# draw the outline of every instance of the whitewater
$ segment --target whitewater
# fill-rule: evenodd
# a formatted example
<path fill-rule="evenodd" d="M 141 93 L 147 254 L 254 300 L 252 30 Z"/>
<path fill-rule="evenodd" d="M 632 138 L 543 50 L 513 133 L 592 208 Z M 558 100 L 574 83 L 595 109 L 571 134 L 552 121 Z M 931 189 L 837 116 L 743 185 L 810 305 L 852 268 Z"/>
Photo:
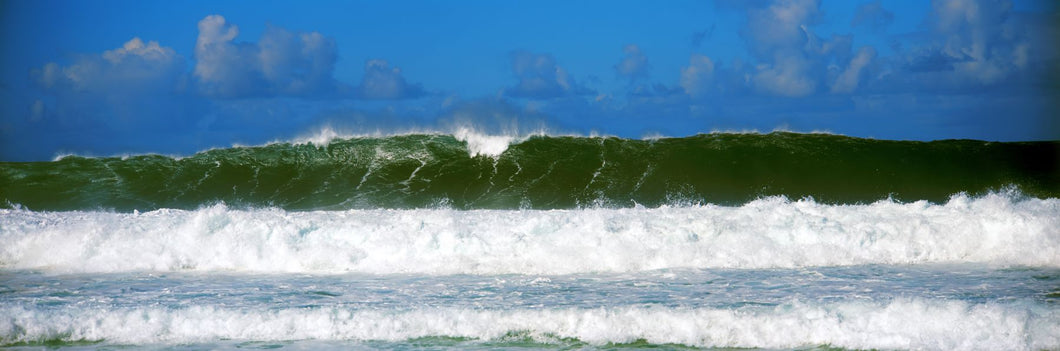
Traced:
<path fill-rule="evenodd" d="M 290 212 L 277 209 L 235 210 L 220 204 L 190 211 L 165 209 L 141 213 L 0 211 L 0 237 L 6 243 L 0 251 L 0 267 L 8 269 L 42 269 L 65 273 L 82 273 L 200 271 L 310 273 L 525 274 L 563 274 L 597 272 L 630 272 L 674 268 L 787 268 L 871 264 L 972 263 L 1060 267 L 1060 199 L 1015 199 L 1012 195 L 994 194 L 976 199 L 959 195 L 939 206 L 924 201 L 906 204 L 886 200 L 866 205 L 822 205 L 811 200 L 761 199 L 739 207 L 703 206 L 616 209 L 540 210 L 482 210 L 462 211 L 447 209 L 322 211 Z"/>
<path fill-rule="evenodd" d="M 487 137 L 466 129 L 451 133 L 342 137 L 325 133 L 303 141 L 211 150 L 188 156 L 133 155 L 108 158 L 70 156 L 46 162 L 0 164 L 0 348 L 141 349 L 613 349 L 618 348 L 1008 350 L 1060 350 L 1060 178 L 1057 143 L 919 142 L 880 141 L 825 134 L 716 134 L 647 140 L 545 135 Z"/>

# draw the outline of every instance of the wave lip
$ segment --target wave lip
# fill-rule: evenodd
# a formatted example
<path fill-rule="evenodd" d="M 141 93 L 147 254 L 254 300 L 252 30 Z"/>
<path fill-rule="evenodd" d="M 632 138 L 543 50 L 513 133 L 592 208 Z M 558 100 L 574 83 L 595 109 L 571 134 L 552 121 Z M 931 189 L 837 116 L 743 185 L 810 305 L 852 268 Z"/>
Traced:
<path fill-rule="evenodd" d="M 220 204 L 194 211 L 162 210 L 140 213 L 80 212 L 36 212 L 25 210 L 0 210 L 0 268 L 42 270 L 57 272 L 205 271 L 321 273 L 513 274 L 563 274 L 589 272 L 631 272 L 673 268 L 781 268 L 875 264 L 980 263 L 1008 266 L 1060 267 L 1060 199 L 1016 199 L 1011 195 L 995 194 L 974 198 L 959 194 L 943 205 L 881 201 L 867 205 L 827 205 L 808 200 L 792 201 L 777 197 L 761 199 L 739 207 L 707 206 L 613 209 L 549 210 L 369 210 L 290 212 L 278 209 L 234 210 Z"/>
<path fill-rule="evenodd" d="M 514 335 L 545 343 L 557 343 L 572 339 L 593 345 L 646 341 L 653 344 L 678 344 L 700 347 L 734 347 L 789 348 L 822 345 L 857 349 L 1006 350 L 1048 349 L 1060 346 L 1060 311 L 1038 305 L 1015 302 L 980 304 L 920 299 L 900 299 L 888 302 L 848 302 L 821 304 L 794 302 L 773 307 L 734 309 L 666 309 L 651 307 L 618 307 L 594 309 L 492 310 L 432 308 L 397 311 L 361 310 L 341 308 L 287 308 L 265 311 L 203 306 L 169 309 L 154 307 L 128 308 L 75 308 L 38 310 L 17 306 L 0 306 L 0 311 L 9 318 L 0 319 L 0 342 L 7 344 L 45 340 L 98 341 L 120 344 L 162 344 L 208 342 L 216 340 L 246 340 L 267 341 L 300 340 L 399 341 L 436 336 L 502 341 Z"/>
<path fill-rule="evenodd" d="M 544 129 L 529 133 L 520 133 L 516 131 L 507 131 L 503 133 L 491 133 L 483 131 L 472 125 L 455 125 L 445 129 L 449 131 L 436 131 L 428 129 L 411 129 L 401 132 L 394 132 L 386 133 L 379 131 L 368 133 L 342 133 L 327 125 L 314 133 L 305 135 L 288 142 L 276 141 L 269 145 L 290 143 L 294 145 L 309 144 L 320 147 L 327 147 L 334 141 L 366 138 L 383 139 L 395 137 L 421 136 L 425 135 L 440 136 L 450 136 L 466 144 L 468 154 L 472 157 L 481 155 L 496 158 L 506 151 L 510 145 L 520 142 L 535 136 L 543 136 L 547 135 Z"/>

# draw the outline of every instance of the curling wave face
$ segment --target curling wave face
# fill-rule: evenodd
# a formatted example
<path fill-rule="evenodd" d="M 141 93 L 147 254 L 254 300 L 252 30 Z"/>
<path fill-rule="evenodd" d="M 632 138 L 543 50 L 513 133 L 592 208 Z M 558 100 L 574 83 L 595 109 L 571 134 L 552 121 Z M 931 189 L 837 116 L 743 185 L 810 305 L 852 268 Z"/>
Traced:
<path fill-rule="evenodd" d="M 88 210 L 147 211 L 164 208 L 193 209 L 222 202 L 236 208 L 276 207 L 288 210 L 335 210 L 389 208 L 522 209 L 622 208 L 687 204 L 741 205 L 762 197 L 783 196 L 793 199 L 811 197 L 822 203 L 845 204 L 869 203 L 889 198 L 901 201 L 927 200 L 939 204 L 958 192 L 978 195 L 1013 187 L 1028 197 L 1060 198 L 1060 142 L 1002 143 L 962 140 L 927 142 L 883 141 L 832 135 L 783 133 L 759 134 L 715 134 L 648 140 L 590 137 L 488 137 L 462 129 L 452 135 L 424 134 L 359 138 L 210 150 L 185 158 L 150 155 L 109 158 L 65 157 L 54 162 L 0 163 L 0 205 L 38 210 Z"/>

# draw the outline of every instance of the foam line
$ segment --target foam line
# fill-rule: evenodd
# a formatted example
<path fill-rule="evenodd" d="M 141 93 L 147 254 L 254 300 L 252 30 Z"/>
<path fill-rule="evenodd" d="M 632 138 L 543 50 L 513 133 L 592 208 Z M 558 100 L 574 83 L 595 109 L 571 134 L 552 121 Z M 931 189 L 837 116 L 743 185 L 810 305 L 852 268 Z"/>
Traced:
<path fill-rule="evenodd" d="M 220 204 L 192 211 L 166 209 L 140 213 L 82 212 L 35 212 L 22 209 L 0 210 L 0 268 L 44 270 L 58 272 L 205 271 L 334 273 L 503 274 L 507 273 L 560 274 L 584 272 L 630 272 L 671 268 L 780 268 L 868 264 L 975 263 L 1053 267 L 1060 267 L 1060 199 L 1016 199 L 1009 195 L 992 194 L 977 198 L 958 195 L 945 204 L 880 202 L 867 205 L 825 205 L 809 200 L 791 201 L 777 197 L 757 200 L 739 207 L 705 206 L 647 208 L 558 210 L 460 210 L 440 209 L 289 212 L 277 209 L 235 210 Z"/>
<path fill-rule="evenodd" d="M 115 344 L 154 344 L 201 343 L 222 340 L 252 340 L 259 341 L 304 340 L 401 341 L 423 337 L 440 336 L 502 341 L 515 335 L 546 343 L 559 343 L 569 338 L 594 345 L 632 342 L 641 339 L 654 344 L 679 344 L 704 347 L 792 348 L 822 345 L 859 349 L 985 350 L 1051 349 L 1060 346 L 1060 311 L 1035 304 L 1013 302 L 984 304 L 918 299 L 903 299 L 887 302 L 855 302 L 820 304 L 794 302 L 777 306 L 736 309 L 668 309 L 649 307 L 619 307 L 595 309 L 495 310 L 431 308 L 396 311 L 347 309 L 342 307 L 245 310 L 230 307 L 194 306 L 169 309 L 158 307 L 119 308 L 73 307 L 58 309 L 36 309 L 19 306 L 0 306 L 0 341 L 7 343 L 53 340 L 74 341 L 104 341 Z"/>

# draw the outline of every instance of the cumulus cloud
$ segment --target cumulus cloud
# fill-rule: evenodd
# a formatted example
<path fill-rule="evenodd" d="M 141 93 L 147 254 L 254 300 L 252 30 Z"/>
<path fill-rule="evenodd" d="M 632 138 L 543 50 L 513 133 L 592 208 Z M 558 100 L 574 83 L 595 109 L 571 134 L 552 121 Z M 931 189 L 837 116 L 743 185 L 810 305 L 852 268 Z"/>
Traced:
<path fill-rule="evenodd" d="M 680 85 L 689 96 L 696 97 L 700 97 L 706 94 L 713 79 L 715 67 L 713 62 L 708 56 L 697 54 L 692 54 L 689 59 L 689 65 L 681 69 Z"/>
<path fill-rule="evenodd" d="M 953 72 L 961 83 L 975 83 L 986 85 L 996 83 L 1013 73 L 1026 67 L 1030 56 L 1031 45 L 1025 33 L 1028 29 L 1011 20 L 1010 12 L 1012 7 L 1011 1 L 989 0 L 980 1 L 970 0 L 937 0 L 932 2 L 933 28 L 939 40 L 929 52 L 934 50 L 952 64 Z"/>
<path fill-rule="evenodd" d="M 282 28 L 268 26 L 257 43 L 234 42 L 240 31 L 236 25 L 230 24 L 220 15 L 209 15 L 198 23 L 199 33 L 195 49 L 196 66 L 193 74 L 198 80 L 200 90 L 204 95 L 217 98 L 233 98 L 283 96 L 311 96 L 334 95 L 341 86 L 331 76 L 337 57 L 334 40 L 316 32 L 292 32 Z"/>
<path fill-rule="evenodd" d="M 187 79 L 183 58 L 172 49 L 153 41 L 144 42 L 141 38 L 132 38 L 120 47 L 97 54 L 81 54 L 65 65 L 53 62 L 31 71 L 32 78 L 49 98 L 45 99 L 37 98 L 30 107 L 29 120 L 35 123 L 54 123 L 58 126 L 77 128 L 97 127 L 108 124 L 118 128 L 148 121 L 170 120 L 175 122 L 175 113 L 184 108 L 173 102 L 174 98 L 184 95 Z"/>
<path fill-rule="evenodd" d="M 817 86 L 816 80 L 809 75 L 808 71 L 812 63 L 801 57 L 792 56 L 788 57 L 779 57 L 772 64 L 760 66 L 752 81 L 759 91 L 780 96 L 791 97 L 803 97 L 814 93 Z"/>
<path fill-rule="evenodd" d="M 364 75 L 360 84 L 356 89 L 357 97 L 365 99 L 374 99 L 379 100 L 396 99 L 417 98 L 423 96 L 424 92 L 421 86 L 409 84 L 401 74 L 400 69 L 396 67 L 390 68 L 387 61 L 378 59 L 366 61 L 364 69 Z"/>
<path fill-rule="evenodd" d="M 198 24 L 198 35 L 194 49 L 194 67 L 187 69 L 188 58 L 157 42 L 134 38 L 111 50 L 74 56 L 65 61 L 47 63 L 30 71 L 31 80 L 40 90 L 36 96 L 29 96 L 4 110 L 23 117 L 0 122 L 0 133 L 14 138 L 8 131 L 19 130 L 17 145 L 33 142 L 42 145 L 32 153 L 19 153 L 17 157 L 36 159 L 51 157 L 56 152 L 107 154 L 126 152 L 192 152 L 201 147 L 267 140 L 302 125 L 320 111 L 334 105 L 333 101 L 319 102 L 319 98 L 378 99 L 400 99 L 424 96 L 424 89 L 403 79 L 400 71 L 381 59 L 366 62 L 364 78 L 358 86 L 341 83 L 332 78 L 337 59 L 335 41 L 317 32 L 298 32 L 268 25 L 257 42 L 238 42 L 239 28 L 218 15 L 204 17 Z M 259 122 L 256 128 L 245 128 L 249 122 Z"/>
<path fill-rule="evenodd" d="M 863 75 L 862 72 L 865 67 L 869 65 L 876 55 L 875 49 L 868 47 L 862 47 L 851 61 L 847 67 L 839 76 L 831 86 L 831 93 L 850 93 L 856 90 Z"/>
<path fill-rule="evenodd" d="M 182 137 L 202 114 L 204 106 L 208 104 L 191 91 L 188 72 L 185 68 L 186 59 L 170 48 L 153 41 L 145 41 L 135 36 L 119 47 L 99 53 L 80 54 L 63 63 L 51 62 L 30 71 L 31 79 L 40 89 L 40 94 L 26 101 L 26 118 L 13 121 L 20 132 L 19 140 L 39 143 L 40 147 L 24 155 L 20 153 L 17 157 L 34 159 L 53 156 L 55 152 L 74 152 L 109 153 L 127 151 L 130 144 L 157 143 L 164 134 L 170 140 Z"/>
<path fill-rule="evenodd" d="M 820 0 L 782 0 L 773 2 L 764 8 L 750 8 L 747 13 L 747 24 L 742 33 L 745 38 L 749 47 L 760 57 L 770 57 L 782 54 L 799 51 L 804 45 L 808 39 L 807 27 L 818 21 Z"/>
<path fill-rule="evenodd" d="M 804 97 L 818 93 L 851 94 L 875 83 L 874 93 L 899 93 L 912 88 L 922 90 L 967 91 L 1035 78 L 1027 76 L 1036 60 L 1041 67 L 1051 54 L 1049 40 L 1035 40 L 1037 33 L 1047 32 L 1048 28 L 1013 11 L 1011 0 L 934 0 L 922 34 L 905 43 L 910 49 L 899 50 L 896 56 L 880 58 L 874 48 L 867 46 L 854 49 L 852 35 L 833 35 L 829 38 L 821 38 L 812 31 L 822 15 L 817 0 L 778 0 L 759 6 L 746 7 L 747 23 L 741 33 L 755 59 L 755 65 L 750 75 L 750 86 L 759 93 L 791 97 Z M 852 26 L 866 25 L 880 30 L 894 21 L 894 14 L 884 9 L 880 0 L 860 5 L 851 22 Z"/>
<path fill-rule="evenodd" d="M 853 93 L 859 86 L 860 79 L 876 57 L 875 51 L 869 47 L 860 47 L 855 55 L 852 48 L 853 35 L 832 35 L 826 38 L 819 37 L 812 29 L 822 18 L 819 0 L 778 0 L 759 7 L 747 8 L 747 23 L 741 34 L 756 60 L 756 65 L 746 73 L 745 83 L 760 94 L 789 97 L 805 97 L 821 92 L 830 91 L 834 93 Z"/>
<path fill-rule="evenodd" d="M 924 23 L 926 30 L 917 40 L 908 44 L 908 49 L 900 51 L 893 57 L 885 58 L 887 74 L 879 78 L 878 92 L 897 92 L 912 88 L 921 91 L 948 92 L 980 92 L 1001 87 L 1028 86 L 1029 82 L 1049 80 L 1048 74 L 1036 74 L 1050 71 L 1047 67 L 1056 66 L 1049 60 L 1056 60 L 1055 35 L 1047 34 L 1058 29 L 1054 19 L 1047 20 L 1013 10 L 1011 1 L 1002 0 L 937 0 L 932 2 L 932 9 Z"/>
<path fill-rule="evenodd" d="M 717 58 L 695 53 L 681 70 L 680 85 L 689 101 L 673 100 L 688 107 L 689 113 L 705 113 L 714 121 L 771 118 L 797 127 L 801 121 L 819 126 L 821 116 L 829 116 L 840 122 L 839 116 L 857 115 L 877 121 L 874 127 L 860 130 L 867 135 L 874 135 L 896 117 L 921 123 L 946 119 L 938 116 L 952 116 L 946 129 L 974 126 L 973 118 L 983 121 L 1015 111 L 1029 125 L 1054 125 L 1034 120 L 1052 120 L 1056 97 L 1056 63 L 1060 61 L 1060 52 L 1054 44 L 1060 30 L 1055 14 L 1018 11 L 1009 0 L 935 0 L 916 35 L 892 36 L 892 51 L 882 55 L 874 46 L 854 46 L 860 42 L 873 42 L 842 33 L 818 33 L 827 15 L 816 0 L 777 0 L 773 1 L 719 1 L 719 6 L 745 14 L 747 20 L 739 32 L 750 56 L 733 58 L 723 64 Z M 848 20 L 852 27 L 869 27 L 878 35 L 895 20 L 895 15 L 886 9 L 881 1 L 863 2 Z M 962 137 L 977 135 L 1048 135 L 1056 130 L 1041 132 L 1022 127 L 998 127 L 995 122 L 987 134 L 967 134 Z M 904 109 L 900 117 L 893 112 L 895 108 Z M 875 102 L 871 107 L 863 103 L 867 98 Z"/>
<path fill-rule="evenodd" d="M 648 75 L 649 64 L 647 58 L 643 53 L 638 46 L 633 43 L 622 48 L 625 56 L 614 68 L 619 76 L 629 79 L 631 82 L 641 79 L 646 79 Z"/>
<path fill-rule="evenodd" d="M 819 0 L 782 0 L 770 3 L 763 7 L 752 7 L 747 10 L 747 23 L 741 34 L 746 43 L 758 60 L 758 64 L 749 81 L 757 92 L 773 95 L 793 97 L 805 96 L 814 93 L 817 83 L 813 76 L 814 62 L 808 55 L 813 55 L 817 49 L 812 45 L 815 38 L 808 28 L 818 17 Z"/>
<path fill-rule="evenodd" d="M 1046 70 L 1056 59 L 1057 51 L 1051 43 L 1060 32 L 1054 18 L 1049 20 L 1014 11 L 1010 0 L 933 0 L 921 34 L 900 38 L 901 45 L 892 56 L 880 57 L 872 46 L 853 47 L 853 35 L 819 36 L 814 30 L 824 17 L 819 0 L 776 0 L 759 2 L 724 2 L 720 4 L 744 12 L 747 20 L 740 34 L 752 56 L 744 72 L 728 72 L 715 62 L 714 79 L 719 91 L 746 89 L 765 95 L 792 97 L 805 97 L 821 93 L 852 94 L 871 87 L 873 93 L 901 93 L 909 90 L 966 91 L 1043 79 L 1028 72 Z M 893 22 L 896 16 L 883 7 L 883 2 L 877 0 L 860 4 L 850 22 L 851 26 L 867 26 L 880 31 Z M 682 86 L 691 95 L 702 94 L 695 86 L 697 67 L 691 63 L 682 71 Z"/>
<path fill-rule="evenodd" d="M 547 99 L 567 96 L 595 94 L 595 92 L 578 84 L 563 68 L 559 66 L 554 58 L 548 54 L 537 54 L 525 51 L 516 51 L 510 55 L 512 70 L 519 81 L 516 85 L 505 90 L 505 95 L 518 98 Z"/>
<path fill-rule="evenodd" d="M 759 64 L 750 82 L 758 92 L 779 96 L 794 97 L 806 96 L 815 92 L 818 84 L 815 70 L 819 71 L 821 61 L 819 56 L 825 48 L 807 27 L 817 20 L 820 5 L 818 0 L 785 0 L 774 2 L 764 8 L 752 8 L 748 10 L 747 25 L 742 33 L 748 45 L 757 56 Z"/>
<path fill-rule="evenodd" d="M 142 94 L 177 89 L 184 71 L 183 60 L 173 49 L 161 46 L 155 41 L 143 42 L 138 36 L 126 42 L 122 47 L 107 51 L 99 55 L 80 55 L 71 64 L 63 66 L 53 62 L 31 72 L 37 83 L 50 92 L 63 95 L 75 92 L 92 95 L 97 94 L 117 97 L 116 91 L 126 94 Z"/>

